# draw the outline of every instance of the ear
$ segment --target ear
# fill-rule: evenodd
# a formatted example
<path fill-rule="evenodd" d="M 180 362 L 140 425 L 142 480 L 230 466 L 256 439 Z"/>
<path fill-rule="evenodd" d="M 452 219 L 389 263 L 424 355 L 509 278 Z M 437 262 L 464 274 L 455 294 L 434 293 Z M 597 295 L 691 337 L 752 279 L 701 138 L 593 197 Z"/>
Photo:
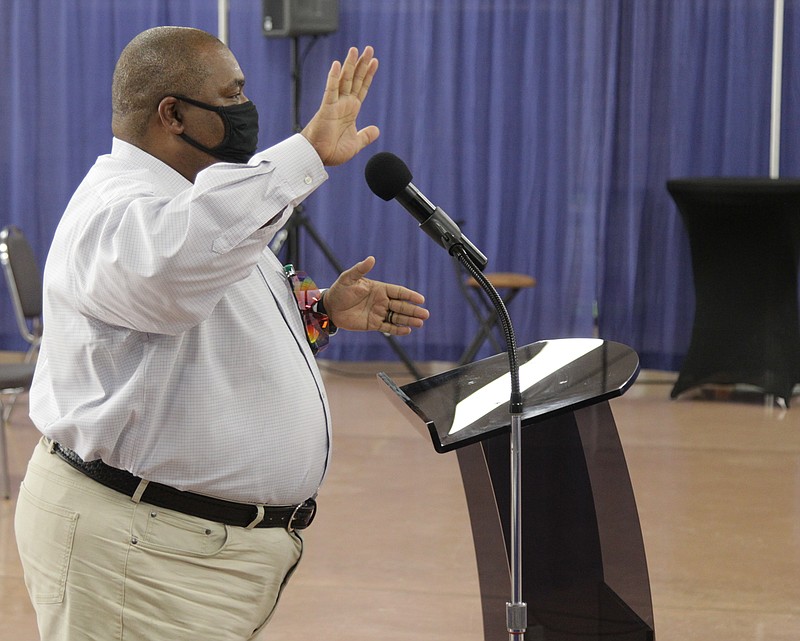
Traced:
<path fill-rule="evenodd" d="M 180 101 L 170 95 L 162 99 L 158 106 L 158 114 L 161 125 L 171 133 L 179 135 L 185 130 L 182 122 L 182 115 L 180 111 Z"/>

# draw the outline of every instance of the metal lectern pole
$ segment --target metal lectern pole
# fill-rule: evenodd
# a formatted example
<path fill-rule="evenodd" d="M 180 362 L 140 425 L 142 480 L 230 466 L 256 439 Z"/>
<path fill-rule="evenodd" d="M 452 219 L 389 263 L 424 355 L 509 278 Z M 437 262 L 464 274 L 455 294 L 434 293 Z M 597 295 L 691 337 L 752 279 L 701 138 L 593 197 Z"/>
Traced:
<path fill-rule="evenodd" d="M 511 467 L 511 545 L 510 556 L 511 578 L 511 602 L 506 603 L 506 620 L 510 641 L 522 641 L 527 627 L 527 607 L 522 598 L 522 499 L 521 495 L 522 479 L 522 465 L 521 451 L 522 447 L 521 428 L 521 413 L 512 413 L 511 419 L 510 461 Z"/>
<path fill-rule="evenodd" d="M 509 408 L 511 419 L 510 458 L 510 492 L 511 496 L 510 541 L 509 557 L 511 576 L 511 601 L 506 603 L 506 622 L 510 641 L 524 641 L 524 635 L 527 628 L 527 606 L 522 597 L 522 460 L 521 456 L 522 444 L 522 413 L 524 408 L 520 389 L 519 372 L 516 351 L 516 341 L 509 314 L 501 297 L 477 266 L 463 246 L 456 244 L 448 249 L 465 267 L 489 297 L 496 310 L 504 332 L 509 361 L 511 388 Z"/>

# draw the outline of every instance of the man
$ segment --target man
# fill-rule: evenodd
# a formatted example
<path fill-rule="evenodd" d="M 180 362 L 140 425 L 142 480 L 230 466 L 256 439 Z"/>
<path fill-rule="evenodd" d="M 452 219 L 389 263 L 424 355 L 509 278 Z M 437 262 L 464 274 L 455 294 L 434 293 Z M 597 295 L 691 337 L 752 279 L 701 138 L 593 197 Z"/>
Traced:
<path fill-rule="evenodd" d="M 45 333 L 30 399 L 31 417 L 44 436 L 33 455 L 20 494 L 16 517 L 17 542 L 43 641 L 91 639 L 106 641 L 244 640 L 254 638 L 270 617 L 281 590 L 302 555 L 301 529 L 310 523 L 329 458 L 330 420 L 324 388 L 311 351 L 333 327 L 405 335 L 428 317 L 420 293 L 366 278 L 375 261 L 371 256 L 343 273 L 324 295 L 297 298 L 284 268 L 266 247 L 297 205 L 328 177 L 322 166 L 344 163 L 379 136 L 376 126 L 356 129 L 356 119 L 378 66 L 370 46 L 331 65 L 320 109 L 302 133 L 256 154 L 257 113 L 243 93 L 244 77 L 232 53 L 212 35 L 191 28 L 159 27 L 140 34 L 123 50 L 113 76 L 113 144 L 111 154 L 99 158 L 73 196 L 56 231 L 45 269 Z"/>

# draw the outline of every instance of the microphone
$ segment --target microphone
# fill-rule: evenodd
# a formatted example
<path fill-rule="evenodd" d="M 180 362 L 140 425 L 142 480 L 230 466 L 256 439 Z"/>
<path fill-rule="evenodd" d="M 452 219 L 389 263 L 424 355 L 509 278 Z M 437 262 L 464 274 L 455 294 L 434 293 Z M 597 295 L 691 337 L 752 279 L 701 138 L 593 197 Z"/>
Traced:
<path fill-rule="evenodd" d="M 395 199 L 420 223 L 419 227 L 453 256 L 458 246 L 462 247 L 481 271 L 487 266 L 488 258 L 463 235 L 459 227 L 441 208 L 434 205 L 419 190 L 412 182 L 413 176 L 404 162 L 392 153 L 386 152 L 379 152 L 368 161 L 365 168 L 365 179 L 372 192 L 386 201 Z"/>

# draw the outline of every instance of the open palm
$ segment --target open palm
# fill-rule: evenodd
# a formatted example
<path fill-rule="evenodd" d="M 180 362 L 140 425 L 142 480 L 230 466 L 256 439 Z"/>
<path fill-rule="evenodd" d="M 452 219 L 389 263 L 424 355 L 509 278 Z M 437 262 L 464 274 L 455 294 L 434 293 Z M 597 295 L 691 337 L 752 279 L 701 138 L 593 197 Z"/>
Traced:
<path fill-rule="evenodd" d="M 356 120 L 378 67 L 378 61 L 374 56 L 373 48 L 368 45 L 360 56 L 354 47 L 349 50 L 344 62 L 334 61 L 331 66 L 321 104 L 317 112 L 302 132 L 316 150 L 325 165 L 339 165 L 349 160 L 365 147 L 375 141 L 381 132 L 373 124 L 358 131 Z"/>
<path fill-rule="evenodd" d="M 356 331 L 378 331 L 399 335 L 409 334 L 412 330 L 422 327 L 430 312 L 420 306 L 424 303 L 424 297 L 419 293 L 402 286 L 371 280 L 365 276 L 375 266 L 375 258 L 370 256 L 342 273 L 333 285 L 324 293 L 324 305 L 334 324 L 341 328 Z"/>

